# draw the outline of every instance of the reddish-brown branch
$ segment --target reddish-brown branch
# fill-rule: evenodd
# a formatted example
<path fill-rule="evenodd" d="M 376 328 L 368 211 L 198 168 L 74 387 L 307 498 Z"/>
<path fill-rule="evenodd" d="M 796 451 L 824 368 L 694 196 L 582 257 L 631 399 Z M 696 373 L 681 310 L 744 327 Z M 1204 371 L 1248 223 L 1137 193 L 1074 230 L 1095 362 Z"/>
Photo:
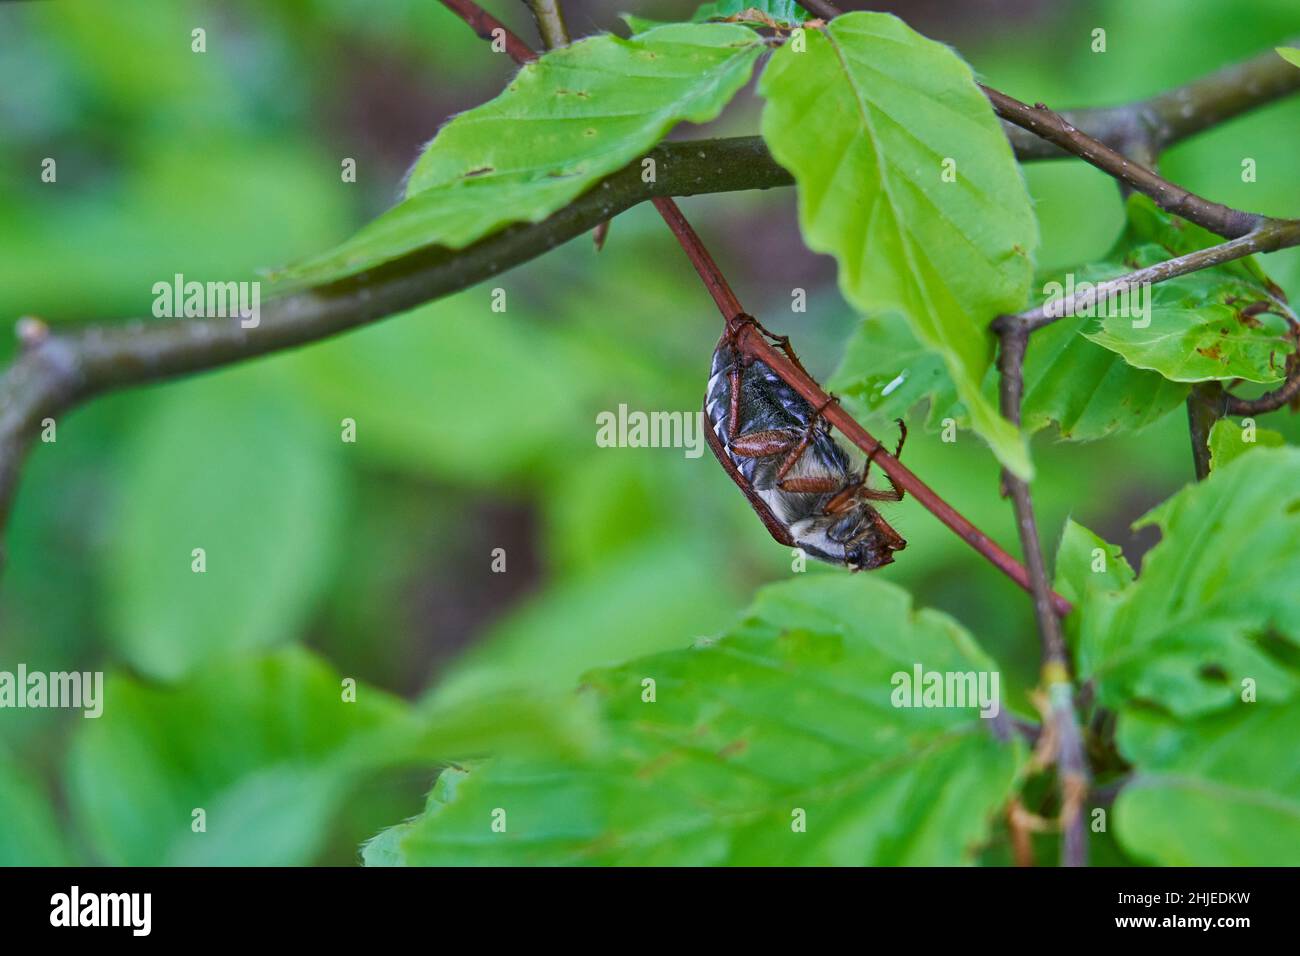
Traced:
<path fill-rule="evenodd" d="M 498 38 L 493 31 L 500 31 L 505 44 L 505 50 L 516 62 L 521 64 L 529 62 L 537 58 L 537 54 L 516 34 L 472 0 L 440 0 L 443 4 L 468 24 L 479 37 L 490 42 Z"/>

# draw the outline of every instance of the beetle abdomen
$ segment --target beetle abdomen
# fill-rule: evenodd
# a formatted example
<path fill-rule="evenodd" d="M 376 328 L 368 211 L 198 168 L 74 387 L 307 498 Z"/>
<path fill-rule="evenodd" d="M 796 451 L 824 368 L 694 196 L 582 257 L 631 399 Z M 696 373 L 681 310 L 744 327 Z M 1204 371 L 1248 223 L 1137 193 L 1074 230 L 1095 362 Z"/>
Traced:
<path fill-rule="evenodd" d="M 893 562 L 893 553 L 907 544 L 867 501 L 857 497 L 856 488 L 864 487 L 865 471 L 855 471 L 848 455 L 831 434 L 829 425 L 817 418 L 811 405 L 767 364 L 757 359 L 743 361 L 724 336 L 714 351 L 704 404 L 711 431 L 708 444 L 732 479 L 740 487 L 774 538 L 782 544 L 798 547 L 809 556 L 858 570 L 878 567 Z M 790 488 L 818 488 L 814 491 L 797 491 Z M 738 395 L 731 394 L 739 382 Z"/>
<path fill-rule="evenodd" d="M 790 431 L 801 434 L 813 419 L 813 410 L 805 399 L 761 360 L 754 360 L 741 368 L 741 387 L 736 434 L 766 431 Z M 736 467 L 757 491 L 775 489 L 780 459 L 748 457 L 734 453 L 731 443 L 731 375 L 740 357 L 724 339 L 715 350 L 705 397 L 705 410 L 714 433 Z M 824 428 L 819 428 L 789 477 L 832 475 L 848 480 L 852 465 L 846 453 Z M 815 502 L 824 495 L 787 493 L 785 497 Z"/>

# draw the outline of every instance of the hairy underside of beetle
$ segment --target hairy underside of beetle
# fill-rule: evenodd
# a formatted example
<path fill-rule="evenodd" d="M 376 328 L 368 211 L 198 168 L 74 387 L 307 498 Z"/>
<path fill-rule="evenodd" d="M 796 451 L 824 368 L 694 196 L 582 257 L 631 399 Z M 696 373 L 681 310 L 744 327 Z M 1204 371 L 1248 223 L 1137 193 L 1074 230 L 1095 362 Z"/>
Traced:
<path fill-rule="evenodd" d="M 774 538 L 815 558 L 857 570 L 874 568 L 893 562 L 893 554 L 907 545 L 871 504 L 872 500 L 900 500 L 900 490 L 885 491 L 868 488 L 865 480 L 869 462 L 859 471 L 817 411 L 766 363 L 746 356 L 736 348 L 731 334 L 724 334 L 715 350 L 703 406 L 710 425 L 705 434 L 716 457 L 744 493 Z"/>

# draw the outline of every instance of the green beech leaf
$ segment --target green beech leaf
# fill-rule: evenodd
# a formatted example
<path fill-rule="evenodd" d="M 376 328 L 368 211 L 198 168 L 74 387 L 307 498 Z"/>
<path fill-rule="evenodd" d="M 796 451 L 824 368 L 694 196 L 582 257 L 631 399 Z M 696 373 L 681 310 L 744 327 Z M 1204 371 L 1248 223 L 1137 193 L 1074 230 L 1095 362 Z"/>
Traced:
<path fill-rule="evenodd" d="M 1214 470 L 1207 480 L 1183 490 L 1143 518 L 1136 526 L 1157 525 L 1163 540 L 1145 556 L 1137 582 L 1106 596 L 1104 606 L 1095 606 L 1085 596 L 1079 645 L 1081 676 L 1096 683 L 1100 703 L 1114 709 L 1138 700 L 1153 703 L 1178 716 L 1193 716 L 1229 707 L 1240 699 L 1243 679 L 1253 679 L 1261 702 L 1283 702 L 1300 690 L 1300 677 L 1281 662 L 1300 638 L 1300 590 L 1293 586 L 1300 571 L 1300 449 L 1263 447 Z"/>
<path fill-rule="evenodd" d="M 1213 425 L 1209 438 L 1209 445 L 1212 469 L 1221 469 L 1241 455 L 1256 448 L 1273 447 L 1285 446 L 1285 438 L 1281 433 L 1265 428 L 1258 428 L 1252 420 L 1239 424 L 1229 419 L 1220 419 Z"/>
<path fill-rule="evenodd" d="M 748 79 L 762 44 L 752 31 L 735 24 L 669 24 L 629 40 L 606 34 L 582 40 L 551 52 L 522 68 L 505 92 L 485 105 L 460 115 L 445 126 L 415 164 L 407 185 L 408 198 L 433 188 L 455 187 L 468 218 L 444 244 L 458 248 L 510 221 L 537 221 L 569 202 L 601 177 L 615 171 L 653 146 L 679 121 L 701 123 L 713 120 Z M 523 211 L 513 206 L 516 200 L 525 202 Z"/>
<path fill-rule="evenodd" d="M 400 844 L 410 831 L 420 825 L 421 819 L 417 818 L 383 830 L 362 847 L 362 859 L 366 866 L 402 866 L 407 864 Z M 459 786 L 470 775 L 462 767 L 448 766 L 439 772 L 434 785 L 428 796 L 424 812 L 426 816 L 436 814 L 446 805 L 454 800 Z"/>
<path fill-rule="evenodd" d="M 287 384 L 267 377 L 265 365 L 173 386 L 158 407 L 144 419 L 124 450 L 118 505 L 109 511 L 113 518 L 102 568 L 112 642 L 134 668 L 157 679 L 173 680 L 216 658 L 297 638 L 333 565 L 344 486 L 334 421 L 316 418 Z M 195 549 L 203 549 L 201 571 L 196 571 Z"/>
<path fill-rule="evenodd" d="M 1203 555 L 1188 551 L 1210 527 L 1229 526 L 1241 516 L 1222 505 L 1207 512 L 1204 503 L 1179 502 L 1180 495 L 1164 507 L 1183 513 L 1164 524 L 1167 539 L 1151 553 L 1138 580 L 1118 549 L 1072 521 L 1067 524 L 1056 560 L 1056 589 L 1076 604 L 1076 611 L 1065 622 L 1076 642 L 1077 667 L 1081 677 L 1099 680 L 1100 703 L 1118 712 L 1116 747 L 1134 769 L 1114 806 L 1115 832 L 1124 848 L 1142 861 L 1162 865 L 1284 865 L 1300 854 L 1300 789 L 1288 755 L 1293 728 L 1300 726 L 1295 649 L 1244 647 L 1257 626 L 1211 592 L 1229 592 L 1240 578 L 1244 603 L 1261 600 L 1260 591 L 1278 583 L 1255 579 L 1243 566 L 1233 579 L 1211 580 L 1223 567 L 1211 557 L 1208 567 L 1196 566 Z M 1130 632 L 1134 603 L 1155 603 L 1148 616 L 1164 612 L 1174 616 L 1167 627 Z M 1259 559 L 1268 564 L 1278 552 L 1250 536 L 1254 527 L 1243 527 L 1247 548 L 1260 547 Z M 1205 627 L 1187 621 L 1194 613 L 1215 619 Z M 1219 487 L 1217 496 L 1232 496 L 1233 489 Z M 1153 701 L 1171 709 L 1165 713 L 1149 706 Z M 1162 602 L 1161 588 L 1170 591 L 1169 603 Z M 1248 695 L 1242 677 L 1253 680 Z"/>
<path fill-rule="evenodd" d="M 1075 611 L 1065 620 L 1067 630 L 1074 643 L 1079 671 L 1089 674 L 1095 665 L 1090 655 L 1097 641 L 1080 638 L 1085 627 L 1092 634 L 1104 634 L 1109 626 L 1122 591 L 1135 580 L 1135 573 L 1123 555 L 1120 547 L 1109 543 L 1073 520 L 1067 520 L 1055 561 L 1055 590 L 1075 606 Z"/>
<path fill-rule="evenodd" d="M 560 48 L 523 67 L 507 89 L 492 101 L 458 116 L 443 128 L 412 169 L 405 199 L 337 248 L 288 268 L 272 278 L 286 286 L 323 283 L 359 272 L 426 246 L 460 249 L 511 223 L 540 221 L 578 197 L 603 178 L 640 157 L 681 121 L 703 123 L 714 119 L 747 81 L 764 42 L 753 30 L 737 24 L 669 24 L 628 39 L 603 34 Z"/>
<path fill-rule="evenodd" d="M 1055 422 L 1063 438 L 1084 442 L 1122 431 L 1136 432 L 1159 420 L 1182 404 L 1189 390 L 1187 385 L 1173 382 L 1154 372 L 1133 367 L 1115 352 L 1094 343 L 1083 333 L 1095 327 L 1098 320 L 1085 309 L 1077 315 L 1066 316 L 1032 334 L 1025 359 L 1025 392 L 1022 408 L 1024 427 L 1032 432 Z M 1122 238 L 1107 261 L 1080 266 L 1068 273 L 1051 274 L 1041 282 L 1034 301 L 1038 303 L 1084 283 L 1096 284 L 1130 272 L 1134 266 L 1119 260 L 1135 254 Z M 1152 262 L 1165 257 L 1152 245 L 1140 247 Z M 985 389 L 995 387 L 991 380 Z"/>
<path fill-rule="evenodd" d="M 1243 379 L 1268 385 L 1285 378 L 1285 357 L 1295 350 L 1288 323 L 1290 312 L 1278 287 L 1270 280 L 1255 257 L 1249 257 L 1150 286 L 1149 315 L 1120 315 L 1113 309 L 1088 310 L 1099 318 L 1081 328 L 1082 335 L 1123 357 L 1133 368 L 1153 370 L 1174 382 Z M 1221 237 L 1160 209 L 1147 197 L 1136 193 L 1126 201 L 1127 229 L 1109 258 L 1114 263 L 1077 278 L 1095 281 L 1222 243 Z"/>
<path fill-rule="evenodd" d="M 789 43 L 776 52 L 759 85 L 766 100 L 761 128 L 776 160 L 791 171 L 798 185 L 800 224 L 808 247 L 837 257 L 841 290 L 854 306 L 868 313 L 895 310 L 906 316 L 918 340 L 942 356 L 973 426 L 1011 470 L 1028 477 L 1031 468 L 1023 439 L 979 388 L 993 356 L 993 337 L 987 327 L 998 314 L 1020 309 L 1027 300 L 1038 233 L 1025 185 L 1001 126 L 966 65 L 949 48 L 918 35 L 892 15 L 853 12 L 807 34 L 805 51 Z M 956 174 L 945 182 L 945 168 Z"/>
<path fill-rule="evenodd" d="M 1114 831 L 1127 850 L 1144 862 L 1168 866 L 1293 866 L 1300 857 L 1300 774 L 1296 774 L 1295 733 L 1300 724 L 1300 699 L 1281 704 L 1239 703 L 1230 711 L 1184 722 L 1149 711 L 1125 711 L 1119 721 L 1117 739 L 1119 750 L 1134 767 L 1134 777 L 1120 792 L 1114 808 Z"/>
<path fill-rule="evenodd" d="M 1025 392 L 1022 407 L 1023 425 L 1030 433 L 1055 423 L 1063 439 L 1089 442 L 1118 432 L 1139 432 L 1183 405 L 1189 389 L 1185 384 L 1169 381 L 1159 374 L 1130 366 L 1121 356 L 1090 341 L 1080 333 L 1092 320 L 1071 316 L 1038 330 L 1031 337 L 1025 360 Z"/>
<path fill-rule="evenodd" d="M 405 704 L 369 687 L 357 686 L 355 702 L 345 702 L 340 678 L 305 651 L 290 648 L 272 655 L 213 667 L 186 683 L 167 688 L 112 674 L 105 683 L 103 716 L 79 724 L 68 766 L 69 795 L 76 818 L 101 860 L 112 865 L 298 865 L 310 863 L 329 835 L 331 821 L 351 792 L 382 766 L 418 761 L 404 749 L 419 730 Z M 194 832 L 193 809 L 206 810 L 206 832 Z"/>
<path fill-rule="evenodd" d="M 746 618 L 723 638 L 586 674 L 580 694 L 595 704 L 607 744 L 584 762 L 543 759 L 517 752 L 476 767 L 424 815 L 379 839 L 368 861 L 414 865 L 507 863 L 736 864 L 953 864 L 971 861 L 1019 778 L 1025 755 L 1019 743 L 1000 741 L 1001 720 L 981 719 L 973 709 L 895 707 L 896 673 L 997 671 L 958 623 L 935 611 L 914 609 L 906 592 L 879 580 L 812 574 L 763 590 Z M 646 701 L 648 679 L 654 681 L 654 701 Z"/>
<path fill-rule="evenodd" d="M 1135 573 L 1123 555 L 1119 546 L 1108 543 L 1083 526 L 1068 518 L 1057 553 L 1055 589 L 1073 603 L 1083 602 L 1093 593 L 1118 591 L 1135 581 Z"/>
<path fill-rule="evenodd" d="M 1277 53 L 1288 62 L 1300 68 L 1300 48 L 1290 48 L 1280 47 L 1275 49 Z"/>
<path fill-rule="evenodd" d="M 1100 324 L 1083 333 L 1088 339 L 1118 354 L 1136 368 L 1153 370 L 1174 382 L 1242 379 L 1263 384 L 1276 383 L 1285 377 L 1285 359 L 1295 348 L 1287 337 L 1289 326 L 1279 307 L 1257 287 L 1208 270 L 1153 285 L 1150 290 L 1150 314 L 1141 318 L 1111 314 L 1100 319 Z M 1259 305 L 1280 311 L 1253 312 L 1252 306 Z"/>

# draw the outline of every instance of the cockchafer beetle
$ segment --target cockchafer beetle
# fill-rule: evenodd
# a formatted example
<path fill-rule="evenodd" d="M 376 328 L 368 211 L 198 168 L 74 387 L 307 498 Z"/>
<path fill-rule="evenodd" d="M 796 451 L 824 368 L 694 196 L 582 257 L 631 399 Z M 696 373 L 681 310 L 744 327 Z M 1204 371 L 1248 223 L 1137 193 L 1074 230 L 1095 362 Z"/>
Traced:
<path fill-rule="evenodd" d="M 869 502 L 902 500 L 903 492 L 890 477 L 891 490 L 871 489 L 867 484 L 870 456 L 859 473 L 822 414 L 826 406 L 816 409 L 764 362 L 741 353 L 735 339 L 743 325 L 750 323 L 779 346 L 797 367 L 803 369 L 785 337 L 770 334 L 751 315 L 733 317 L 715 349 L 703 406 L 709 425 L 704 434 L 717 459 L 744 494 L 775 540 L 820 560 L 858 570 L 870 570 L 893 562 L 893 553 L 905 549 L 906 542 Z M 906 435 L 905 424 L 899 419 L 900 436 L 895 457 L 901 452 Z"/>

